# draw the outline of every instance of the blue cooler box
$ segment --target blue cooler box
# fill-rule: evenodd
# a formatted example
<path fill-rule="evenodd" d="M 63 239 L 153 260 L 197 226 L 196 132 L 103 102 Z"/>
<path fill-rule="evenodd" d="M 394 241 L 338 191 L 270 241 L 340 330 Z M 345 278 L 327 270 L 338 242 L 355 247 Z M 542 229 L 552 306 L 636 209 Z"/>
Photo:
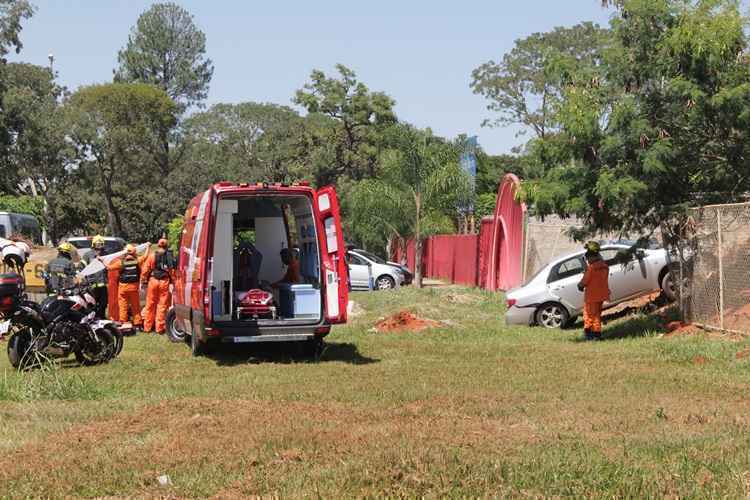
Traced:
<path fill-rule="evenodd" d="M 318 319 L 321 313 L 321 292 L 310 284 L 279 284 L 279 296 L 280 316 L 284 318 L 303 319 Z"/>

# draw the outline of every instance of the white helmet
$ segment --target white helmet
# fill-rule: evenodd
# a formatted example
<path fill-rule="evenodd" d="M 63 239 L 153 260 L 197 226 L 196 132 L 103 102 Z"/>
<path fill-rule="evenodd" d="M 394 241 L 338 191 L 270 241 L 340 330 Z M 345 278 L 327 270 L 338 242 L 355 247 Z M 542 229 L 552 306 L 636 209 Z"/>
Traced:
<path fill-rule="evenodd" d="M 18 269 L 20 269 L 24 267 L 27 261 L 27 251 L 18 244 L 9 245 L 2 249 L 2 259 L 6 266 Z M 23 246 L 27 246 L 24 243 Z"/>

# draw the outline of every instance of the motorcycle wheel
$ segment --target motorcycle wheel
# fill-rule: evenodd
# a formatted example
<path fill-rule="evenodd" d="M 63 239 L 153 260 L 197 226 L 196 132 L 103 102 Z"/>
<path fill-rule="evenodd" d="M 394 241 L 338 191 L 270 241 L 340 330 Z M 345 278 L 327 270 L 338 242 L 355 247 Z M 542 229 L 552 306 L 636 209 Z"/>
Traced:
<path fill-rule="evenodd" d="M 96 333 L 82 348 L 77 349 L 74 353 L 77 361 L 82 365 L 89 366 L 103 363 L 112 359 L 115 355 L 117 347 L 115 337 L 109 329 L 99 329 Z"/>
<path fill-rule="evenodd" d="M 113 336 L 115 340 L 115 349 L 112 358 L 119 356 L 122 351 L 124 344 L 124 337 L 122 333 L 116 328 L 112 326 L 108 326 L 107 328 Z"/>
<path fill-rule="evenodd" d="M 7 352 L 9 360 L 12 366 L 19 370 L 25 370 L 37 367 L 42 359 L 40 346 L 35 343 L 32 329 L 28 326 L 24 326 L 19 329 L 10 337 L 7 347 Z"/>

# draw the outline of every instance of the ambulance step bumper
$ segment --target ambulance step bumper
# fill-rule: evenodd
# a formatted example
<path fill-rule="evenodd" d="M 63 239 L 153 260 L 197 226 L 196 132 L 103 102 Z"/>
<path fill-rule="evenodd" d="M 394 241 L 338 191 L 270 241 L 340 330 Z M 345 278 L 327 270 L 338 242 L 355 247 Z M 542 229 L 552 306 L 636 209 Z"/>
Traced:
<path fill-rule="evenodd" d="M 221 343 L 254 343 L 277 342 L 300 342 L 314 339 L 315 335 L 312 333 L 308 334 L 274 334 L 264 335 L 242 336 L 226 336 L 221 338 Z"/>

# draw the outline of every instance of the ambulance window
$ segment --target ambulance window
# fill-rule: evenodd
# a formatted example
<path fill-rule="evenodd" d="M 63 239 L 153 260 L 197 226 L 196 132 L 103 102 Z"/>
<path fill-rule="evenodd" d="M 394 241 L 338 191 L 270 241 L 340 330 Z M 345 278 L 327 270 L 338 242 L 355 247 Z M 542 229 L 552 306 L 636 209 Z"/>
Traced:
<path fill-rule="evenodd" d="M 0 237 L 5 238 L 7 238 L 7 230 L 5 226 L 0 224 Z"/>
<path fill-rule="evenodd" d="M 326 240 L 327 248 L 328 253 L 334 253 L 338 252 L 338 241 L 336 228 L 335 221 L 333 217 L 327 217 L 324 222 L 326 236 Z"/>

